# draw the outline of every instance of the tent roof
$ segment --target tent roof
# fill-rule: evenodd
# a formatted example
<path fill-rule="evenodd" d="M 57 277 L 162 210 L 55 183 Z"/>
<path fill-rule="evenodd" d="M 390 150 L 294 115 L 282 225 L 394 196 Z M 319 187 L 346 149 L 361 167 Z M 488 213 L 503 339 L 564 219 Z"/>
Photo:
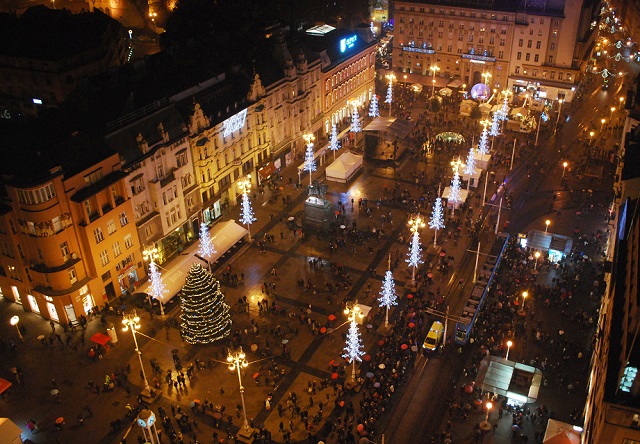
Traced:
<path fill-rule="evenodd" d="M 98 332 L 99 333 L 95 333 L 91 338 L 92 343 L 93 342 L 104 346 L 105 345 L 111 340 L 111 337 L 105 334 Z"/>
<path fill-rule="evenodd" d="M 346 151 L 327 167 L 325 171 L 340 173 L 346 173 L 352 170 L 355 165 L 360 166 L 362 163 L 363 156 L 354 153 L 350 151 Z"/>
<path fill-rule="evenodd" d="M 511 361 L 495 356 L 487 356 L 481 361 L 480 368 L 476 380 L 476 385 L 487 391 L 511 398 L 524 400 L 528 403 L 535 402 L 537 398 L 542 379 L 542 375 L 541 371 L 533 367 Z"/>
<path fill-rule="evenodd" d="M 549 418 L 543 441 L 543 444 L 579 444 L 581 441 L 581 433 L 573 429 L 573 425 L 555 420 Z"/>
<path fill-rule="evenodd" d="M 6 379 L 0 378 L 0 394 L 4 392 L 9 389 L 12 385 L 12 383 Z"/>
<path fill-rule="evenodd" d="M 387 131 L 401 138 L 407 137 L 411 132 L 413 130 L 414 124 L 410 122 L 398 119 L 394 117 L 385 117 L 381 116 L 375 118 L 371 123 L 364 128 L 364 131 Z"/>
<path fill-rule="evenodd" d="M 561 252 L 566 255 L 571 253 L 573 240 L 570 237 L 542 231 L 538 230 L 530 230 L 527 234 L 527 247 L 542 251 L 546 251 L 553 250 Z"/>

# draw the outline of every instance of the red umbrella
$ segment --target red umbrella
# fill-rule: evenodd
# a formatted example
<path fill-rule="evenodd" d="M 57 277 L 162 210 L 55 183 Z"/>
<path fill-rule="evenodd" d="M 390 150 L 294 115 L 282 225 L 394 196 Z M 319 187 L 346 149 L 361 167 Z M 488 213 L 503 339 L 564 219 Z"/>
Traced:
<path fill-rule="evenodd" d="M 325 334 L 327 330 L 325 327 L 321 327 L 320 332 L 323 334 Z"/>
<path fill-rule="evenodd" d="M 259 377 L 259 373 L 256 372 L 253 376 L 253 379 L 255 379 Z"/>
<path fill-rule="evenodd" d="M 415 327 L 415 323 L 411 322 L 408 324 L 409 329 L 410 328 L 414 328 Z"/>
<path fill-rule="evenodd" d="M 364 362 L 365 361 L 369 361 L 371 360 L 371 356 L 369 354 L 365 354 L 363 357 Z"/>
<path fill-rule="evenodd" d="M 332 373 L 331 377 L 334 381 L 335 380 L 338 378 L 338 373 Z"/>
<path fill-rule="evenodd" d="M 335 365 L 335 360 L 331 360 L 329 363 L 330 367 L 331 366 Z"/>
<path fill-rule="evenodd" d="M 469 385 L 466 385 L 464 389 L 466 393 L 470 394 L 473 393 L 473 386 L 471 384 L 467 384 Z"/>
<path fill-rule="evenodd" d="M 443 257 L 447 254 L 444 252 L 440 252 L 440 256 Z"/>
<path fill-rule="evenodd" d="M 333 314 L 332 314 L 328 316 L 328 320 L 330 321 L 334 321 L 336 320 L 336 316 Z"/>
<path fill-rule="evenodd" d="M 407 297 L 408 299 L 412 299 L 413 297 L 413 295 L 412 294 L 408 294 Z"/>
<path fill-rule="evenodd" d="M 428 273 L 427 276 L 427 277 L 431 279 L 432 277 L 433 279 L 433 274 L 432 273 Z"/>
<path fill-rule="evenodd" d="M 384 345 L 385 341 L 383 338 L 382 340 L 380 340 L 378 341 L 378 345 L 380 346 Z"/>
<path fill-rule="evenodd" d="M 401 347 L 402 350 L 404 350 L 408 349 L 408 345 L 406 344 L 402 344 Z"/>

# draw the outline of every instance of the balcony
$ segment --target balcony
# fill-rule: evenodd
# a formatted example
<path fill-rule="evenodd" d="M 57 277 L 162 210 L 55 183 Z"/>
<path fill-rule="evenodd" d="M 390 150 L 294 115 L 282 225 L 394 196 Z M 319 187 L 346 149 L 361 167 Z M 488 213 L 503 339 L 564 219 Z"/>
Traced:
<path fill-rule="evenodd" d="M 91 281 L 91 277 L 86 277 L 83 279 L 75 282 L 71 287 L 64 289 L 59 290 L 49 286 L 47 287 L 40 285 L 36 286 L 33 290 L 44 295 L 53 297 L 58 296 L 65 296 L 70 294 L 80 289 Z"/>
<path fill-rule="evenodd" d="M 48 266 L 43 263 L 39 263 L 35 264 L 30 267 L 33 271 L 44 274 L 53 273 L 59 272 L 65 270 L 79 262 L 81 259 L 74 253 L 68 256 L 70 257 L 62 264 L 57 266 Z"/>
<path fill-rule="evenodd" d="M 161 188 L 163 188 L 167 186 L 172 183 L 175 179 L 174 171 L 173 170 L 161 180 L 160 181 Z"/>

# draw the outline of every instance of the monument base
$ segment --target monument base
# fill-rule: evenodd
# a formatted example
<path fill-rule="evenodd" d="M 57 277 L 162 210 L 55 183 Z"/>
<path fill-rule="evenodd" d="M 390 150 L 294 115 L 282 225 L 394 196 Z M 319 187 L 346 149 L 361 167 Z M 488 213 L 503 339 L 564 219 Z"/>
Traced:
<path fill-rule="evenodd" d="M 257 434 L 258 430 L 259 429 L 251 428 L 247 429 L 246 430 L 244 426 L 241 426 L 240 429 L 236 435 L 236 437 L 237 441 L 249 444 L 253 443 L 255 439 L 255 435 Z"/>
<path fill-rule="evenodd" d="M 303 225 L 305 229 L 310 230 L 328 231 L 332 216 L 331 203 L 323 199 L 313 196 L 311 196 L 305 200 L 304 205 Z"/>

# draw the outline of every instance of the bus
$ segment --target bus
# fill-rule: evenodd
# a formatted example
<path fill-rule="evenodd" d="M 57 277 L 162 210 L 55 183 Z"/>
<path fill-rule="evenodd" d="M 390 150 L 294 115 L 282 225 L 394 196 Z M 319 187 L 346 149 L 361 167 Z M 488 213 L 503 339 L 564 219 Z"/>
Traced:
<path fill-rule="evenodd" d="M 463 345 L 468 343 L 470 335 L 479 313 L 484 304 L 494 279 L 499 267 L 502 256 L 508 243 L 509 237 L 508 233 L 500 233 L 496 238 L 481 270 L 478 274 L 477 280 L 466 302 L 458 321 L 456 323 L 454 340 L 456 344 Z"/>

